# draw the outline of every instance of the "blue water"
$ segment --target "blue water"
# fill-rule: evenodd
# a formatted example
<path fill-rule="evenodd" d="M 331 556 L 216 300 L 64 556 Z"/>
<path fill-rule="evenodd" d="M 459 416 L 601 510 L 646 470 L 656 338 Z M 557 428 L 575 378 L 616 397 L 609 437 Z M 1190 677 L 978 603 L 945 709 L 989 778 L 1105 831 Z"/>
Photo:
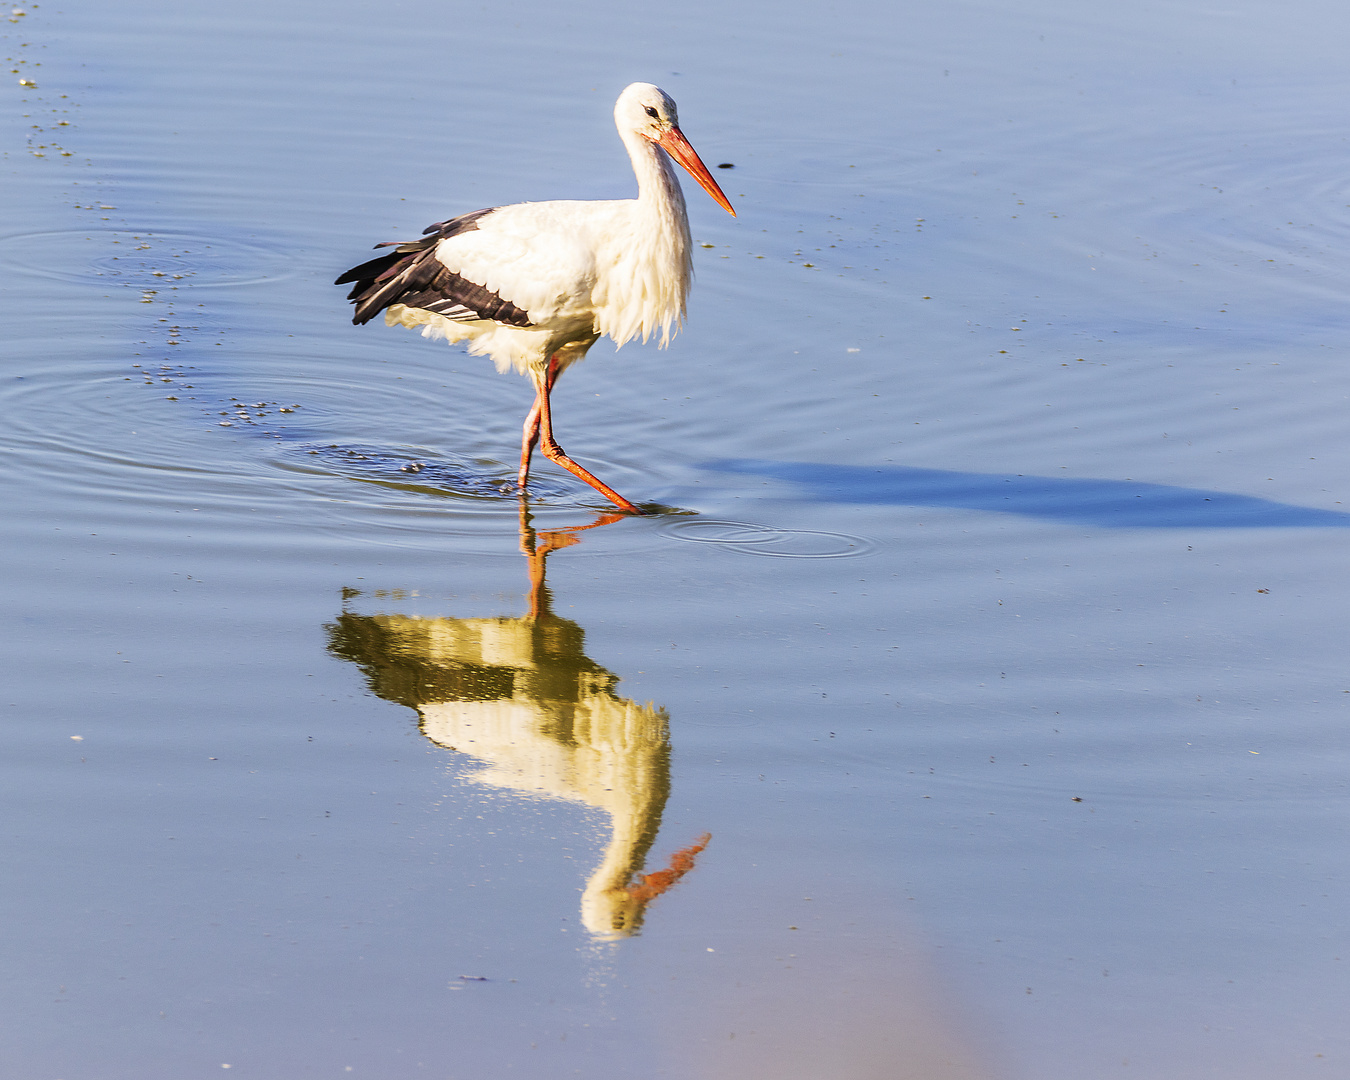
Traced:
<path fill-rule="evenodd" d="M 6 589 L 0 770 L 9 887 L 1 892 L 5 1074 L 75 1078 L 596 1076 L 820 1078 L 1301 1077 L 1346 1073 L 1347 796 L 1346 313 L 1350 229 L 1344 55 L 1350 18 L 1336 5 L 997 4 L 684 6 L 241 3 L 65 2 L 5 16 L 0 91 L 0 487 Z M 524 504 L 510 488 L 529 385 L 407 331 L 353 326 L 335 277 L 383 242 L 469 209 L 527 199 L 627 197 L 634 184 L 609 116 L 617 91 L 635 78 L 658 82 L 678 100 L 684 130 L 738 207 L 735 220 L 687 184 L 697 277 L 686 327 L 670 349 L 599 346 L 558 384 L 554 418 L 567 452 L 658 516 L 613 520 L 592 490 L 543 465 Z"/>

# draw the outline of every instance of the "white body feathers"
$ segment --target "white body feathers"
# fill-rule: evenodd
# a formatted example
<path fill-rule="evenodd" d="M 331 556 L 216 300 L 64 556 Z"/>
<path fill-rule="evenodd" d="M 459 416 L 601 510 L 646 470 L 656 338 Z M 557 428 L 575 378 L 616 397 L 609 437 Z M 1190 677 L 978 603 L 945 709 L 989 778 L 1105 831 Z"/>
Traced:
<path fill-rule="evenodd" d="M 580 359 L 601 335 L 610 337 L 619 346 L 640 336 L 644 342 L 657 334 L 663 347 L 681 326 L 692 276 L 691 243 L 684 198 L 670 159 L 655 143 L 637 132 L 629 116 L 636 98 L 660 93 L 674 119 L 674 103 L 650 84 L 633 84 L 620 98 L 614 114 L 639 183 L 637 200 L 528 202 L 496 209 L 478 219 L 476 229 L 440 240 L 434 257 L 454 274 L 480 285 L 527 312 L 531 325 L 523 328 L 485 320 L 458 320 L 400 303 L 386 310 L 386 323 L 421 328 L 425 337 L 467 342 L 470 353 L 491 356 L 499 371 L 540 372 L 556 354 L 561 370 Z"/>

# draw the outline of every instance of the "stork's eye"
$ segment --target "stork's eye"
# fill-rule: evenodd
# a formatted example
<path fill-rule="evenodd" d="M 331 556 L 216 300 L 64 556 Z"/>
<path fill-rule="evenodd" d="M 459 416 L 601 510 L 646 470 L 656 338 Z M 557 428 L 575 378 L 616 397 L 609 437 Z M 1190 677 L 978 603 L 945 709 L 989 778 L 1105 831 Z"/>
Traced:
<path fill-rule="evenodd" d="M 654 107 L 648 105 L 645 109 L 646 114 L 653 119 L 659 119 L 659 111 Z"/>

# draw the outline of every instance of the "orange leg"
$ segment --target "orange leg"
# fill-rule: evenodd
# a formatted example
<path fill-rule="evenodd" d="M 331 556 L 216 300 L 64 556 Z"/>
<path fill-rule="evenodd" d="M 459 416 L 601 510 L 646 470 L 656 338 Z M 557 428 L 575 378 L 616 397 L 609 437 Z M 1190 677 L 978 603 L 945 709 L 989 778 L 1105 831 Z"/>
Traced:
<path fill-rule="evenodd" d="M 589 484 L 617 505 L 623 511 L 637 515 L 645 513 L 637 505 L 624 498 L 566 455 L 553 436 L 551 423 L 550 394 L 552 383 L 556 377 L 556 358 L 551 361 L 547 374 L 538 380 L 535 408 L 531 413 L 531 418 L 537 409 L 538 437 L 541 453 L 553 462 Z M 531 421 L 527 418 L 524 441 L 532 448 L 533 442 Z M 522 482 L 527 466 L 527 460 L 522 460 Z"/>
<path fill-rule="evenodd" d="M 540 408 L 538 393 L 535 402 L 524 423 L 522 439 L 520 464 L 518 472 L 518 486 L 523 490 L 527 485 L 531 458 L 533 449 L 538 440 Z"/>
<path fill-rule="evenodd" d="M 537 386 L 536 399 L 524 423 L 522 439 L 521 459 L 518 474 L 518 486 L 523 489 L 527 486 L 531 456 L 539 437 L 539 424 L 541 409 L 540 399 L 550 391 L 557 377 L 557 362 L 556 357 L 551 358 L 545 377 L 546 390 Z"/>

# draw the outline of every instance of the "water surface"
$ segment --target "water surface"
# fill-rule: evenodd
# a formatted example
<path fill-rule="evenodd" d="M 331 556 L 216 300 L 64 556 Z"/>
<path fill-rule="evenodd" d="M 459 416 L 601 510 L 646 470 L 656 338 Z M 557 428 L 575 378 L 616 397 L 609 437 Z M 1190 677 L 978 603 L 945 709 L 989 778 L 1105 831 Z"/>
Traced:
<path fill-rule="evenodd" d="M 870 4 L 460 7 L 431 4 L 66 2 L 7 17 L 0 220 L 6 689 L 3 1053 L 11 1074 L 60 1078 L 438 1076 L 1291 1078 L 1346 1071 L 1347 940 L 1346 423 L 1346 13 L 1313 0 L 1288 5 Z M 558 385 L 555 420 L 567 451 L 628 496 L 672 512 L 615 521 L 589 489 L 545 465 L 524 505 L 510 488 L 528 385 L 414 333 L 351 325 L 335 277 L 370 249 L 459 212 L 522 199 L 626 197 L 634 185 L 609 115 L 617 91 L 635 78 L 661 83 L 740 214 L 734 221 L 687 184 L 698 276 L 687 327 L 669 350 L 601 345 Z"/>

